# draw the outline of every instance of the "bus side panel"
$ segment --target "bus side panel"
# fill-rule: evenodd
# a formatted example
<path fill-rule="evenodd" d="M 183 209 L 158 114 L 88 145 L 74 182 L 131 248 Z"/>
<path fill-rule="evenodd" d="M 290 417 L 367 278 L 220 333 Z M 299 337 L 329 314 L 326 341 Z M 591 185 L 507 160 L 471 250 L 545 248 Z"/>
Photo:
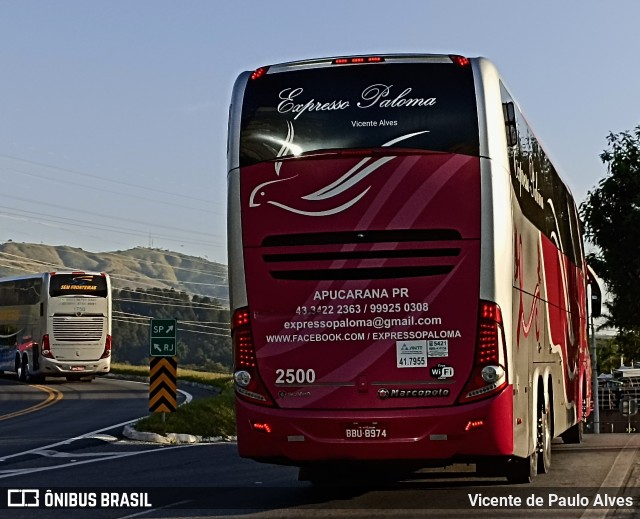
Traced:
<path fill-rule="evenodd" d="M 572 264 L 553 242 L 524 217 L 516 204 L 514 208 L 514 244 L 513 351 L 516 393 L 520 394 L 526 374 L 528 390 L 527 398 L 516 398 L 516 418 L 522 418 L 522 427 L 516 423 L 516 445 L 527 444 L 530 452 L 533 446 L 532 428 L 529 424 L 537 399 L 536 387 L 539 379 L 548 386 L 553 407 L 554 435 L 558 435 L 577 422 L 582 415 L 582 387 L 588 364 L 588 351 L 582 306 L 578 303 L 586 299 L 583 272 Z"/>
<path fill-rule="evenodd" d="M 582 416 L 582 390 L 583 380 L 587 373 L 588 345 L 586 334 L 586 319 L 584 302 L 586 301 L 586 286 L 583 272 L 569 261 L 553 242 L 542 235 L 542 245 L 546 282 L 547 308 L 549 323 L 548 333 L 550 348 L 556 358 L 561 358 L 562 373 L 558 373 L 556 382 L 562 385 L 563 391 L 554 402 L 558 411 L 555 417 L 556 429 L 555 433 L 559 434 L 577 422 Z"/>
<path fill-rule="evenodd" d="M 543 290 L 541 277 L 542 269 L 537 229 L 523 217 L 516 202 L 514 209 L 513 247 L 514 255 L 512 311 L 513 318 L 512 335 L 512 366 L 516 398 L 514 433 L 516 445 L 516 453 L 522 457 L 529 456 L 533 450 L 534 440 L 532 436 L 533 425 L 532 414 L 534 402 L 533 363 L 535 357 L 545 350 L 545 314 L 540 296 Z"/>

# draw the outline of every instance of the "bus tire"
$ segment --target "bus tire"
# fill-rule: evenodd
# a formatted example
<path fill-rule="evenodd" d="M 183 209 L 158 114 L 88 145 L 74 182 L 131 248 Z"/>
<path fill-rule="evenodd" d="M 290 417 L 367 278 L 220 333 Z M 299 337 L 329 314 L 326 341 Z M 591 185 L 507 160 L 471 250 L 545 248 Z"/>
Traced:
<path fill-rule="evenodd" d="M 25 354 L 22 358 L 20 374 L 19 375 L 19 380 L 23 382 L 29 382 L 31 379 L 28 358 Z"/>
<path fill-rule="evenodd" d="M 530 483 L 537 474 L 537 453 L 534 451 L 529 457 L 523 458 L 514 458 L 507 463 L 506 477 L 509 482 L 519 484 Z"/>
<path fill-rule="evenodd" d="M 336 485 L 336 478 L 335 473 L 324 467 L 308 466 L 303 466 L 299 468 L 298 475 L 298 481 L 309 481 L 312 485 L 322 487 Z"/>
<path fill-rule="evenodd" d="M 550 470 L 551 462 L 551 442 L 552 438 L 551 423 L 551 412 L 548 403 L 543 402 L 539 407 L 537 415 L 537 442 L 536 446 L 537 454 L 537 474 L 545 474 Z"/>
<path fill-rule="evenodd" d="M 531 483 L 539 471 L 540 465 L 545 463 L 538 460 L 543 455 L 540 451 L 541 441 L 540 430 L 546 420 L 539 421 L 539 416 L 543 415 L 542 410 L 544 407 L 544 395 L 537 401 L 542 402 L 532 415 L 532 423 L 536 425 L 536 434 L 533 447 L 533 452 L 527 457 L 523 458 L 517 457 L 510 460 L 506 466 L 506 477 L 509 482 L 518 484 Z M 549 423 L 548 416 L 545 423 Z"/>
<path fill-rule="evenodd" d="M 580 444 L 583 439 L 583 432 L 584 426 L 582 421 L 579 421 L 564 432 L 560 435 L 562 439 L 564 444 Z"/>

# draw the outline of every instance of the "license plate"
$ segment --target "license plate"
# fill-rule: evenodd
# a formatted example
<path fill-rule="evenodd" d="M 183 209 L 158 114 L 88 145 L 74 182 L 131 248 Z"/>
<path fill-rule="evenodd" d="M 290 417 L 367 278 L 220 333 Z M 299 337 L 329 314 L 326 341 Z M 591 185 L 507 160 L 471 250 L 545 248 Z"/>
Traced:
<path fill-rule="evenodd" d="M 85 366 L 71 366 L 71 371 L 83 371 L 85 370 Z"/>
<path fill-rule="evenodd" d="M 345 439 L 356 440 L 381 440 L 388 439 L 389 435 L 387 427 L 382 424 L 374 423 L 368 424 L 354 423 L 346 425 L 345 430 Z"/>

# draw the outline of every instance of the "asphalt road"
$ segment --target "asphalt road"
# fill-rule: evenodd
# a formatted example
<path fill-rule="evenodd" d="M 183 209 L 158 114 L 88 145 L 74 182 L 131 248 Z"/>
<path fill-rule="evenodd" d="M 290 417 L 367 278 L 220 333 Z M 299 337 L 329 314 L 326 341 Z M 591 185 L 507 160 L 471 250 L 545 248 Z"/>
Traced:
<path fill-rule="evenodd" d="M 422 470 L 395 482 L 371 481 L 366 486 L 345 484 L 320 489 L 298 480 L 295 468 L 263 464 L 238 458 L 234 443 L 220 443 L 170 446 L 132 441 L 122 436 L 123 423 L 147 414 L 148 396 L 147 385 L 101 378 L 90 384 L 44 384 L 63 393 L 60 399 L 44 390 L 0 378 L 0 514 L 2 519 L 43 518 L 122 518 L 137 517 L 162 518 L 225 517 L 366 517 L 574 517 L 579 518 L 640 517 L 640 435 L 610 434 L 586 435 L 583 444 L 578 446 L 554 442 L 551 473 L 537 478 L 531 485 L 508 485 L 503 478 L 476 478 L 467 466 L 456 466 L 443 470 Z M 37 494 L 39 507 L 6 507 L 9 499 L 30 504 Z M 39 409 L 34 406 L 50 398 L 52 402 Z M 103 503 L 120 508 L 102 508 Z M 11 415 L 32 408 L 28 413 Z"/>

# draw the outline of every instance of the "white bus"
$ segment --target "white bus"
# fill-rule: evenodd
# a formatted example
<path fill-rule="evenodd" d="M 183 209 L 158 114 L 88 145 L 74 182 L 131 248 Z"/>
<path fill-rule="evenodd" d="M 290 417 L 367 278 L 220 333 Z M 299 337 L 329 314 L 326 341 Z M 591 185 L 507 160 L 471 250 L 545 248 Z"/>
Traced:
<path fill-rule="evenodd" d="M 65 377 L 69 380 L 92 380 L 95 376 L 108 373 L 110 369 L 112 333 L 111 329 L 112 309 L 110 277 L 104 273 L 75 271 L 71 272 L 49 272 L 4 278 L 0 279 L 0 371 L 14 371 L 21 381 L 42 381 L 46 377 Z"/>

